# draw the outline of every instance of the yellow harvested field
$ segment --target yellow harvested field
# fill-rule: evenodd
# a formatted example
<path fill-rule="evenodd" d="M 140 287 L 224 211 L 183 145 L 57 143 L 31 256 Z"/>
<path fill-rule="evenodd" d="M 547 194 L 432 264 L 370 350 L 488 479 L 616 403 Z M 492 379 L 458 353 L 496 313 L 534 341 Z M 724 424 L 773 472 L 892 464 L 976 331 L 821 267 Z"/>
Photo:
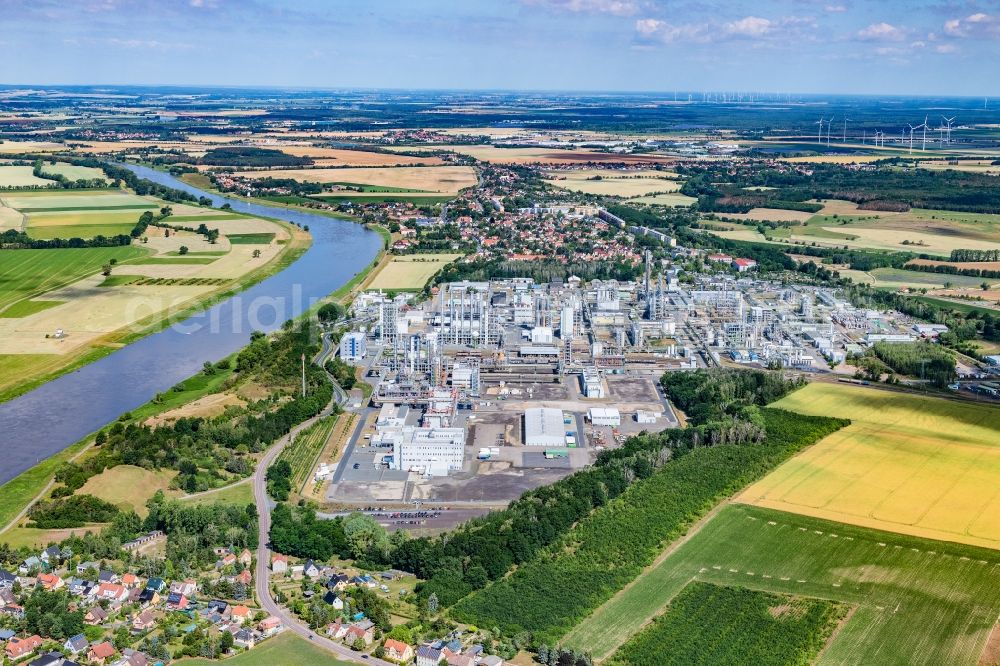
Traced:
<path fill-rule="evenodd" d="M 17 210 L 6 206 L 0 205 L 0 233 L 9 229 L 14 229 L 21 230 L 25 225 L 25 216 Z"/>
<path fill-rule="evenodd" d="M 167 491 L 171 481 L 177 472 L 173 470 L 151 470 L 131 465 L 120 465 L 106 469 L 101 473 L 90 478 L 77 493 L 93 495 L 126 510 L 134 510 L 141 516 L 148 514 L 145 504 L 157 491 Z"/>
<path fill-rule="evenodd" d="M 732 213 L 719 214 L 723 217 L 739 220 L 763 221 L 786 222 L 796 222 L 803 223 L 813 217 L 812 213 L 791 210 L 764 208 L 753 208 L 747 213 L 736 214 Z"/>
<path fill-rule="evenodd" d="M 441 254 L 422 254 L 393 256 L 390 262 L 381 269 L 371 282 L 368 288 L 375 289 L 421 289 L 431 277 L 447 264 L 463 256 L 459 254 Z"/>
<path fill-rule="evenodd" d="M 992 160 L 957 160 L 958 164 L 949 164 L 948 162 L 936 161 L 923 161 L 918 163 L 919 167 L 930 170 L 939 171 L 951 170 L 992 175 L 1000 175 L 1000 165 L 994 165 Z"/>
<path fill-rule="evenodd" d="M 635 155 L 599 152 L 586 149 L 563 149 L 542 147 L 520 148 L 505 148 L 488 145 L 442 145 L 432 146 L 397 148 L 409 152 L 414 150 L 433 151 L 444 150 L 470 156 L 481 161 L 509 164 L 574 164 L 599 163 L 632 163 L 639 164 L 672 163 L 676 161 L 673 157 L 651 154 L 639 154 Z"/>
<path fill-rule="evenodd" d="M 348 183 L 418 190 L 431 194 L 456 194 L 462 189 L 474 186 L 477 182 L 475 170 L 467 166 L 436 166 L 431 167 L 361 168 L 323 169 L 290 169 L 237 172 L 236 175 L 251 178 L 291 178 L 303 182 L 336 183 Z"/>
<path fill-rule="evenodd" d="M 306 145 L 277 145 L 272 147 L 292 156 L 316 158 L 319 166 L 361 166 L 366 167 L 389 166 L 402 166 L 422 164 L 430 166 L 443 164 L 443 160 L 435 156 L 419 157 L 367 151 L 339 149 Z"/>
<path fill-rule="evenodd" d="M 877 215 L 884 214 L 871 211 L 867 211 L 859 210 L 857 203 L 844 200 L 838 200 L 833 199 L 822 201 L 823 207 L 819 214 L 822 215 Z"/>
<path fill-rule="evenodd" d="M 224 413 L 228 406 L 243 406 L 247 403 L 234 393 L 224 392 L 208 395 L 176 408 L 151 417 L 145 421 L 145 425 L 154 427 L 173 422 L 180 418 L 213 418 Z"/>
<path fill-rule="evenodd" d="M 836 240 L 834 244 L 856 247 L 865 247 L 943 255 L 950 255 L 951 251 L 957 249 L 975 249 L 994 250 L 1000 248 L 1000 243 L 953 235 L 942 235 L 916 232 L 887 228 L 867 228 L 853 225 L 846 228 L 833 226 L 822 228 L 835 233 L 847 233 L 858 236 L 858 240 Z M 910 241 L 911 245 L 903 245 L 904 240 Z M 918 244 L 915 248 L 914 243 Z"/>
<path fill-rule="evenodd" d="M 27 214 L 29 227 L 42 227 L 80 225 L 97 225 L 130 224 L 134 225 L 141 215 L 142 210 L 114 210 L 110 211 L 92 210 L 76 210 L 74 211 L 67 211 L 32 213 Z"/>
<path fill-rule="evenodd" d="M 917 266 L 949 266 L 961 270 L 972 269 L 994 271 L 1000 271 L 1000 261 L 986 262 L 955 262 L 939 260 L 919 259 L 914 259 L 907 263 L 904 267 Z"/>
<path fill-rule="evenodd" d="M 66 150 L 66 146 L 63 144 L 45 141 L 22 141 L 0 140 L 0 154 L 19 154 L 35 152 L 50 152 Z"/>
<path fill-rule="evenodd" d="M 63 190 L 59 191 L 40 191 L 9 193 L 0 192 L 0 198 L 5 206 L 28 211 L 40 209 L 88 209 L 134 207 L 136 220 L 143 210 L 157 208 L 164 203 L 150 198 L 146 198 L 122 191 L 109 190 L 87 191 Z"/>
<path fill-rule="evenodd" d="M 738 502 L 910 535 L 1000 549 L 1000 407 L 842 384 L 813 383 L 775 403 L 775 407 L 808 414 L 851 418 L 852 424 L 804 451 L 740 494 Z"/>
<path fill-rule="evenodd" d="M 630 198 L 643 196 L 655 193 L 672 193 L 680 189 L 682 183 L 657 174 L 655 171 L 623 172 L 593 170 L 561 171 L 548 173 L 545 182 L 556 187 L 571 191 L 589 194 Z"/>

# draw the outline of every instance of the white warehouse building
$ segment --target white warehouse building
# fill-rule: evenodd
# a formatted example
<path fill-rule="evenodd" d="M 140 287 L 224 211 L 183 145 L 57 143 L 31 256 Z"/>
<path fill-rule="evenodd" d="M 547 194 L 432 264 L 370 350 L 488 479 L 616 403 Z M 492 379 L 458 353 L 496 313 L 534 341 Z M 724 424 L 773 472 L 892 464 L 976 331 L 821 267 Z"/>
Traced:
<path fill-rule="evenodd" d="M 588 410 L 588 418 L 592 424 L 600 426 L 611 426 L 616 427 L 621 425 L 621 416 L 619 410 L 615 408 L 603 408 L 593 407 Z"/>
<path fill-rule="evenodd" d="M 557 447 L 565 445 L 565 430 L 562 412 L 559 408 L 530 408 L 525 411 L 524 422 L 524 431 L 525 435 L 524 444 L 528 446 L 553 446 Z"/>
<path fill-rule="evenodd" d="M 392 468 L 399 470 L 417 471 L 430 476 L 444 476 L 453 471 L 461 470 L 464 464 L 465 442 L 465 430 L 461 428 L 420 428 L 412 426 L 406 426 L 396 431 L 387 432 L 382 435 L 382 444 L 392 440 L 393 450 Z"/>
<path fill-rule="evenodd" d="M 367 353 L 367 347 L 365 334 L 360 332 L 350 332 L 343 335 L 340 342 L 340 355 L 343 361 L 350 363 L 355 363 L 365 357 Z"/>

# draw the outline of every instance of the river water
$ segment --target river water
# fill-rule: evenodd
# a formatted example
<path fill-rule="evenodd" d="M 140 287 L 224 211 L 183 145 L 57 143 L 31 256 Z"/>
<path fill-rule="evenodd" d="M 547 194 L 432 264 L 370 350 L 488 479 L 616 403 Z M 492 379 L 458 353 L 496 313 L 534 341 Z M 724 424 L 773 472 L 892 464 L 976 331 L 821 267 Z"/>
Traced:
<path fill-rule="evenodd" d="M 234 200 L 199 190 L 165 173 L 139 166 L 121 165 L 130 167 L 140 177 L 211 199 L 216 207 L 228 202 L 234 211 L 276 218 L 308 226 L 313 237 L 312 246 L 293 264 L 249 289 L 160 332 L 148 336 L 74 372 L 62 376 L 0 406 L 0 484 L 5 483 L 42 460 L 53 455 L 199 371 L 205 361 L 217 361 L 246 345 L 253 330 L 271 331 L 309 307 L 316 300 L 340 288 L 373 260 L 384 242 L 379 234 L 354 223 L 309 213 Z"/>

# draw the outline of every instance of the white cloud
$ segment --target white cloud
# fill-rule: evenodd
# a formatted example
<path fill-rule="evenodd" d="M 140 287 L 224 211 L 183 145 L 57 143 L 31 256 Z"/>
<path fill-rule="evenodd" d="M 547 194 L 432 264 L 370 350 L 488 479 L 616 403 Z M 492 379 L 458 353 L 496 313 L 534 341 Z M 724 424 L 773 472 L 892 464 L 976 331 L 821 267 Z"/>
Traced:
<path fill-rule="evenodd" d="M 958 47 L 953 44 L 939 44 L 934 49 L 936 53 L 943 54 L 950 54 L 958 52 Z"/>
<path fill-rule="evenodd" d="M 634 0 L 522 0 L 523 4 L 545 6 L 553 9 L 577 13 L 603 13 L 618 16 L 633 16 L 638 10 L 638 3 Z"/>
<path fill-rule="evenodd" d="M 824 10 L 829 13 L 844 13 L 848 11 L 846 5 L 840 4 L 833 4 L 824 6 Z"/>
<path fill-rule="evenodd" d="M 635 31 L 640 41 L 668 43 L 682 42 L 705 43 L 732 40 L 753 40 L 758 45 L 767 45 L 789 40 L 794 37 L 801 39 L 807 38 L 807 31 L 816 28 L 817 24 L 814 18 L 790 16 L 775 20 L 754 16 L 747 16 L 722 23 L 707 22 L 674 24 L 664 20 L 653 18 L 638 19 L 635 23 Z"/>
<path fill-rule="evenodd" d="M 885 22 L 874 23 L 856 33 L 856 37 L 861 40 L 868 41 L 879 41 L 898 42 L 903 41 L 906 37 L 908 33 L 904 29 Z"/>
<path fill-rule="evenodd" d="M 724 24 L 723 28 L 727 34 L 735 36 L 752 37 L 762 37 L 770 32 L 772 28 L 772 22 L 767 19 L 753 16 L 749 16 L 738 20 Z"/>
<path fill-rule="evenodd" d="M 944 27 L 944 33 L 953 38 L 992 39 L 1000 38 L 1000 16 L 979 12 L 963 18 L 952 19 L 945 22 Z"/>

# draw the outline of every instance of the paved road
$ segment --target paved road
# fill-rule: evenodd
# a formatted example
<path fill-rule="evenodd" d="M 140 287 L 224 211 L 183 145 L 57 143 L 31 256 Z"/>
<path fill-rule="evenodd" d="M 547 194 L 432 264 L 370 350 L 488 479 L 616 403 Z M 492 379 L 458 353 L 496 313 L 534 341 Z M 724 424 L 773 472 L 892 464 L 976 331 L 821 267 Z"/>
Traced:
<path fill-rule="evenodd" d="M 372 657 L 366 657 L 322 635 L 315 633 L 277 603 L 271 595 L 269 582 L 271 551 L 269 545 L 269 535 L 273 503 L 266 493 L 266 470 L 284 448 L 298 433 L 312 425 L 319 419 L 332 413 L 335 405 L 344 403 L 347 396 L 334 381 L 334 399 L 322 413 L 298 425 L 271 447 L 260 460 L 252 478 L 254 496 L 258 511 L 258 542 L 255 581 L 256 594 L 262 608 L 270 614 L 279 618 L 287 629 L 301 636 L 312 643 L 335 654 L 339 658 L 352 662 L 382 666 L 395 666 L 388 662 Z M 330 348 L 329 340 L 324 336 L 323 348 L 313 362 L 319 362 L 324 359 Z"/>

